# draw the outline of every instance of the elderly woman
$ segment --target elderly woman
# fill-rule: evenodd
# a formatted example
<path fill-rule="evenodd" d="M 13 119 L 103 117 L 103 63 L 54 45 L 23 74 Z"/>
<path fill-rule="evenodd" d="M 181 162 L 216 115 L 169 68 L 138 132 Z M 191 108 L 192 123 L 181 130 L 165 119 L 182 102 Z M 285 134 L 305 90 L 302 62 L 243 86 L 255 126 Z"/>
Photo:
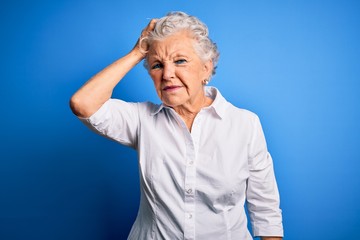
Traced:
<path fill-rule="evenodd" d="M 81 87 L 72 97 L 70 103 L 72 109 L 82 122 L 100 134 L 137 150 L 138 155 L 141 189 L 141 200 L 138 214 L 128 239 L 140 240 L 159 239 L 173 240 L 178 239 L 217 240 L 233 239 L 240 240 L 252 239 L 247 226 L 247 219 L 244 207 L 246 202 L 251 222 L 253 235 L 266 239 L 281 239 L 283 234 L 282 221 L 277 185 L 275 180 L 272 160 L 269 154 L 258 117 L 249 111 L 237 108 L 227 101 L 216 88 L 206 86 L 214 72 L 219 54 L 215 44 L 209 39 L 207 27 L 199 19 L 181 12 L 173 12 L 160 19 L 153 19 L 143 31 L 134 48 L 126 55 L 113 63 L 97 74 Z M 162 104 L 144 103 L 131 103 L 116 99 L 111 99 L 113 89 L 128 71 L 143 60 Z"/>

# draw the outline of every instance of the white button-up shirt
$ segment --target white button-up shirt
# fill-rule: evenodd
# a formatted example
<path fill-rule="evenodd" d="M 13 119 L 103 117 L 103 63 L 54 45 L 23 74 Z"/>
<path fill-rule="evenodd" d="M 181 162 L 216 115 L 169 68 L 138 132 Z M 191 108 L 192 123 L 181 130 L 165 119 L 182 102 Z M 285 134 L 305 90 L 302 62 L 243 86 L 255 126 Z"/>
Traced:
<path fill-rule="evenodd" d="M 95 113 L 89 118 L 79 118 L 89 127 L 99 133 L 122 144 L 132 147 L 138 151 L 141 192 L 139 212 L 128 238 L 134 240 L 164 239 L 169 240 L 181 239 L 212 240 L 243 240 L 252 239 L 247 227 L 247 219 L 243 204 L 247 204 L 254 236 L 283 236 L 281 211 L 279 207 L 279 196 L 273 169 L 273 162 L 268 152 L 262 129 L 258 117 L 249 111 L 237 108 L 225 100 L 216 88 L 206 86 L 206 94 L 214 100 L 211 106 L 203 108 L 196 116 L 190 132 L 182 119 L 171 107 L 149 103 L 130 103 L 114 99 L 110 99 Z"/>

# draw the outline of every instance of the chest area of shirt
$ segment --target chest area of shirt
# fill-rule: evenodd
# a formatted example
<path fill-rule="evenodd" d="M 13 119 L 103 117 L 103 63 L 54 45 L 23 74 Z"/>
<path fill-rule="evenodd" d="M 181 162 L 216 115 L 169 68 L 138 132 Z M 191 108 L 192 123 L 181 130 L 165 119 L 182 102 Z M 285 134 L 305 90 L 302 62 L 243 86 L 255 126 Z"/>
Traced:
<path fill-rule="evenodd" d="M 162 122 L 162 124 L 155 124 L 142 130 L 142 134 L 140 142 L 140 160 L 142 175 L 149 181 L 156 182 L 158 186 L 166 187 L 170 183 L 176 187 L 185 188 L 189 178 L 199 188 L 203 187 L 208 189 L 209 185 L 218 190 L 221 189 L 232 191 L 235 186 L 243 185 L 248 176 L 248 148 L 246 133 L 240 129 L 234 129 L 228 126 L 224 126 L 227 122 L 215 121 L 212 125 L 202 119 L 198 120 L 195 119 L 191 133 L 177 121 Z"/>

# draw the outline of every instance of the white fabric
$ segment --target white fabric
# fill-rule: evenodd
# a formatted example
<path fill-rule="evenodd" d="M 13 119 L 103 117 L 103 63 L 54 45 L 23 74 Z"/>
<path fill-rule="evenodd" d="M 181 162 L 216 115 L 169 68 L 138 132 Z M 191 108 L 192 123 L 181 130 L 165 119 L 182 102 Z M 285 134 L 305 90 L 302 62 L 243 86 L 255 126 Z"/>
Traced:
<path fill-rule="evenodd" d="M 80 119 L 88 126 L 99 133 L 120 143 L 138 149 L 141 190 L 141 200 L 138 214 L 128 238 L 132 240 L 164 239 L 169 240 L 181 239 L 212 240 L 243 240 L 252 239 L 247 227 L 247 220 L 244 206 L 246 198 L 254 236 L 283 236 L 282 218 L 276 181 L 274 176 L 272 160 L 268 152 L 262 129 L 258 117 L 249 111 L 237 108 L 225 100 L 216 88 L 206 86 L 206 94 L 214 99 L 212 105 L 201 110 L 196 117 L 190 133 L 183 121 L 173 109 L 165 106 L 148 103 L 128 103 L 120 100 L 110 99 L 94 114 L 89 119 Z"/>

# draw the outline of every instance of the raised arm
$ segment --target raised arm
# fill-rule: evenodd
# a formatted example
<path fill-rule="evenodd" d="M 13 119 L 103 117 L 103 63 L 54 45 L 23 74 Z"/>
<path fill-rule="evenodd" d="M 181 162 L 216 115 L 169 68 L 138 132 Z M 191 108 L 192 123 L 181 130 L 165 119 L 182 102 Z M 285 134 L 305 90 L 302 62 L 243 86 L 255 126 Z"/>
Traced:
<path fill-rule="evenodd" d="M 144 46 L 140 46 L 140 38 L 132 50 L 128 54 L 114 62 L 98 73 L 85 83 L 70 99 L 70 106 L 74 114 L 80 117 L 90 117 L 94 113 L 110 98 L 115 87 L 131 69 L 141 61 L 146 55 L 146 51 L 144 51 Z M 154 18 L 142 32 L 141 37 L 146 37 L 149 32 L 153 30 L 156 22 Z"/>

